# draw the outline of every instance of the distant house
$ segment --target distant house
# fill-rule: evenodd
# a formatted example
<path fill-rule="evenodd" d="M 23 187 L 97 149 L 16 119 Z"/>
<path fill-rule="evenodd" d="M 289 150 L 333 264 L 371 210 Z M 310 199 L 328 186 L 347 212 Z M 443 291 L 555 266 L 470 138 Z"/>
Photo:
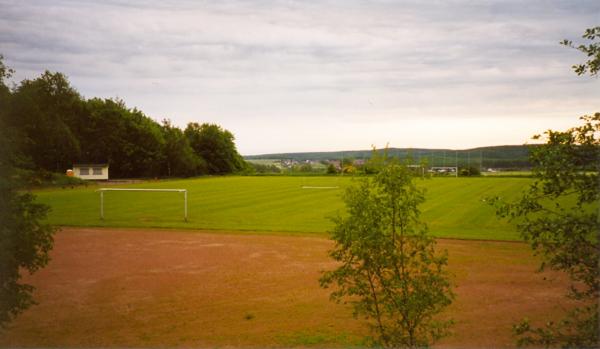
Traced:
<path fill-rule="evenodd" d="M 91 180 L 109 180 L 109 164 L 73 164 L 73 175 L 82 179 Z"/>

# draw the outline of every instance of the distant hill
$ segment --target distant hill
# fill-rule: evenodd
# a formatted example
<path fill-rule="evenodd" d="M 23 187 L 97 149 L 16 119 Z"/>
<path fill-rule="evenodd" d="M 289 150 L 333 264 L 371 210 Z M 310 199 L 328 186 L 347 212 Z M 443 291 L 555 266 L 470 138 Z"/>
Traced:
<path fill-rule="evenodd" d="M 463 167 L 468 165 L 485 168 L 530 168 L 529 156 L 531 145 L 506 145 L 500 146 L 482 147 L 462 150 L 444 149 L 402 148 L 388 148 L 388 156 L 404 159 L 411 156 L 416 162 L 418 162 L 426 159 L 430 166 L 456 166 Z M 313 152 L 268 154 L 245 156 L 246 160 L 271 159 L 277 160 L 286 159 L 299 161 L 312 160 L 318 161 L 329 160 L 338 160 L 343 158 L 364 159 L 370 159 L 373 150 L 354 150 L 352 151 Z M 378 152 L 383 153 L 382 148 Z"/>

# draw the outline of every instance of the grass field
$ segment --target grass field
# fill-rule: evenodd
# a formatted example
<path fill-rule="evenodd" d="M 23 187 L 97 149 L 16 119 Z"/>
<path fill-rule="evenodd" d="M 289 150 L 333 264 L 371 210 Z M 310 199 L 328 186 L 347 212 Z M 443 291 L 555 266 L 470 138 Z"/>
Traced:
<path fill-rule="evenodd" d="M 331 226 L 330 217 L 343 211 L 342 190 L 352 183 L 352 179 L 347 177 L 231 177 L 212 177 L 183 180 L 155 181 L 119 186 L 129 188 L 176 188 L 187 189 L 189 193 L 189 222 L 183 222 L 183 196 L 178 193 L 105 192 L 105 221 L 99 220 L 99 193 L 95 192 L 97 186 L 72 189 L 46 189 L 35 192 L 40 201 L 53 207 L 49 217 L 50 223 L 69 226 L 153 227 L 228 230 L 247 230 L 263 232 L 312 233 L 323 235 Z M 486 196 L 497 195 L 508 199 L 517 197 L 531 180 L 526 178 L 435 178 L 418 182 L 427 189 L 427 201 L 422 205 L 423 219 L 428 223 L 431 233 L 439 237 L 478 239 L 517 240 L 518 236 L 513 226 L 497 219 L 492 208 L 483 201 Z M 338 187 L 329 189 L 317 188 L 307 189 L 302 187 Z"/>
<path fill-rule="evenodd" d="M 533 173 L 530 171 L 499 171 L 497 172 L 482 172 L 483 177 L 484 176 L 491 177 L 531 177 Z"/>

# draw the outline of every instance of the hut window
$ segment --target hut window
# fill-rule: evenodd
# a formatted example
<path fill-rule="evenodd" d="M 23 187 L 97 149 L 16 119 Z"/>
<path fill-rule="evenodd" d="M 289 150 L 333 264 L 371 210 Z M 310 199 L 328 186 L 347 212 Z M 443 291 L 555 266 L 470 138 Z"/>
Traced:
<path fill-rule="evenodd" d="M 102 175 L 102 168 L 98 167 L 94 167 L 93 170 L 93 175 Z"/>
<path fill-rule="evenodd" d="M 80 168 L 80 175 L 89 175 L 89 168 Z"/>

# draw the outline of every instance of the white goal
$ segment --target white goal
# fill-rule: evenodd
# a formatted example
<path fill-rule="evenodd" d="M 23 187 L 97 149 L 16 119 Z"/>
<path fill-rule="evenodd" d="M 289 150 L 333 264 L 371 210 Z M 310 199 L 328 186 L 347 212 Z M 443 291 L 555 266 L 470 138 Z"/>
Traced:
<path fill-rule="evenodd" d="M 100 193 L 100 219 L 104 220 L 104 192 L 111 191 L 122 191 L 145 192 L 176 192 L 183 193 L 184 205 L 184 219 L 186 222 L 188 217 L 187 196 L 187 189 L 139 189 L 117 188 L 101 188 L 96 191 Z"/>

